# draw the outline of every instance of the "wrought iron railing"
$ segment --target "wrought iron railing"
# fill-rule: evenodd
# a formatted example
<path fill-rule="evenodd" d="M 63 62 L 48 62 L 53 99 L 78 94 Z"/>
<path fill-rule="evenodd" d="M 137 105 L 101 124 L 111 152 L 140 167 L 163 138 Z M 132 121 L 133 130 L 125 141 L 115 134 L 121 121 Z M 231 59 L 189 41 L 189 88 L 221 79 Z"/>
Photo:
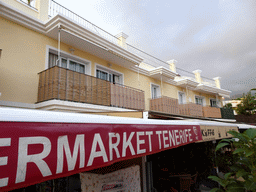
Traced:
<path fill-rule="evenodd" d="M 95 104 L 109 106 L 113 106 L 117 107 L 133 109 L 138 110 L 144 110 L 145 106 L 144 95 L 144 91 L 133 88 L 128 86 L 116 84 L 91 76 L 64 68 L 56 66 L 50 68 L 39 73 L 38 100 L 40 102 L 53 99 L 70 101 Z"/>

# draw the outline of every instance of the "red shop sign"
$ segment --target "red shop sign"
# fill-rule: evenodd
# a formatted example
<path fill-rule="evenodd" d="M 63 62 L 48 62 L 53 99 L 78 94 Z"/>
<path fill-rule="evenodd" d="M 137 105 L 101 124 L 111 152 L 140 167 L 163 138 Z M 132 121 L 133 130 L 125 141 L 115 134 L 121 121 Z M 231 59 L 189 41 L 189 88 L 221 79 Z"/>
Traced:
<path fill-rule="evenodd" d="M 115 162 L 156 153 L 160 151 L 173 148 L 202 140 L 202 137 L 199 125 L 179 124 L 166 124 L 162 125 L 158 123 L 156 124 L 149 123 L 141 124 L 121 124 L 99 123 L 72 123 L 20 122 L 2 122 L 0 124 L 0 191 L 4 191 L 19 188 L 57 178 L 67 176 L 105 166 L 109 165 Z"/>

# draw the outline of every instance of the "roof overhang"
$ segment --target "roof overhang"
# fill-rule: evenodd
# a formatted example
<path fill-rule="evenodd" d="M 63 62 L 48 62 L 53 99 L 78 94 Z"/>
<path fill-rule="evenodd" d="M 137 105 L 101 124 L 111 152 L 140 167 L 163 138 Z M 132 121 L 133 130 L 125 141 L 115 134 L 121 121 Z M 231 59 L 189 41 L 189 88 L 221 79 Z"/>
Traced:
<path fill-rule="evenodd" d="M 210 94 L 216 94 L 220 96 L 226 97 L 230 97 L 230 95 L 231 91 L 226 90 L 217 88 L 218 87 L 215 87 L 203 84 L 199 84 L 196 88 L 195 90 L 199 92 Z"/>
<path fill-rule="evenodd" d="M 149 70 L 149 76 L 150 76 L 156 79 L 171 79 L 173 80 L 178 74 L 166 68 L 161 66 L 162 67 L 159 67 Z"/>
<path fill-rule="evenodd" d="M 115 64 L 125 67 L 129 67 L 137 65 L 142 62 L 143 59 L 132 53 L 126 50 L 120 46 L 116 44 L 111 42 L 106 39 L 83 27 L 66 17 L 62 15 L 58 14 L 46 23 L 46 35 L 54 39 L 58 40 L 58 33 L 60 28 L 60 41 L 73 47 L 89 53 L 103 59 Z"/>
<path fill-rule="evenodd" d="M 56 15 L 45 23 L 5 3 L 0 1 L 0 16 L 33 30 L 50 37 L 58 41 L 58 32 L 61 27 L 61 42 L 69 45 L 73 47 L 89 53 L 103 59 L 107 61 L 127 68 L 140 64 L 143 60 L 143 59 L 134 54 L 130 52 L 118 45 L 118 40 L 115 38 L 116 42 L 111 42 L 108 38 L 104 38 L 91 30 L 84 27 L 78 23 L 60 14 Z"/>
<path fill-rule="evenodd" d="M 199 83 L 191 79 L 187 78 L 181 78 L 176 80 L 175 78 L 176 85 L 182 87 L 186 88 L 186 87 L 191 89 L 195 89 L 199 84 Z"/>

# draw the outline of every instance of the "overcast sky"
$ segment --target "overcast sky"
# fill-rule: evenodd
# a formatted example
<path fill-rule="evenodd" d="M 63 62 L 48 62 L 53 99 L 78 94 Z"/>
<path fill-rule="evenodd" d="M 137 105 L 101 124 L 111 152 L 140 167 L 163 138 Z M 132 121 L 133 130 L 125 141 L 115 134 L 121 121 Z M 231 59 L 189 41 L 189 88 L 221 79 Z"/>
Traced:
<path fill-rule="evenodd" d="M 232 95 L 240 93 L 246 93 L 252 88 L 256 88 L 256 0 L 194 0 L 125 0 L 78 0 L 74 1 L 66 0 L 54 0 L 105 30 L 115 35 L 122 31 L 128 35 L 127 42 L 162 60 L 166 61 L 173 59 L 178 61 L 176 67 L 191 71 L 198 69 L 202 70 L 201 75 L 208 78 L 221 77 L 221 88 L 232 91 Z"/>

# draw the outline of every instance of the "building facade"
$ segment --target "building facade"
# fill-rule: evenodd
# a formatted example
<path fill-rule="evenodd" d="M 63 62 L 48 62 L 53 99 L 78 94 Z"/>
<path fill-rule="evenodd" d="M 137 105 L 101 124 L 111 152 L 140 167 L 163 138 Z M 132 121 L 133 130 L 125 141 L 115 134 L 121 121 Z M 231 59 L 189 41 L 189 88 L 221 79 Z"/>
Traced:
<path fill-rule="evenodd" d="M 0 60 L 1 64 L 0 79 L 0 105 L 4 106 L 59 111 L 81 112 L 85 113 L 96 112 L 115 112 L 122 113 L 142 111 L 149 111 L 155 117 L 164 114 L 178 116 L 185 116 L 221 118 L 220 109 L 222 102 L 222 97 L 229 97 L 230 91 L 221 89 L 219 76 L 211 80 L 202 78 L 200 70 L 196 70 L 188 76 L 184 76 L 176 71 L 176 60 L 171 60 L 165 62 L 146 53 L 127 43 L 128 35 L 122 32 L 114 36 L 105 31 L 52 0 L 35 0 L 29 3 L 25 0 L 0 0 L 0 32 L 1 48 Z"/>

